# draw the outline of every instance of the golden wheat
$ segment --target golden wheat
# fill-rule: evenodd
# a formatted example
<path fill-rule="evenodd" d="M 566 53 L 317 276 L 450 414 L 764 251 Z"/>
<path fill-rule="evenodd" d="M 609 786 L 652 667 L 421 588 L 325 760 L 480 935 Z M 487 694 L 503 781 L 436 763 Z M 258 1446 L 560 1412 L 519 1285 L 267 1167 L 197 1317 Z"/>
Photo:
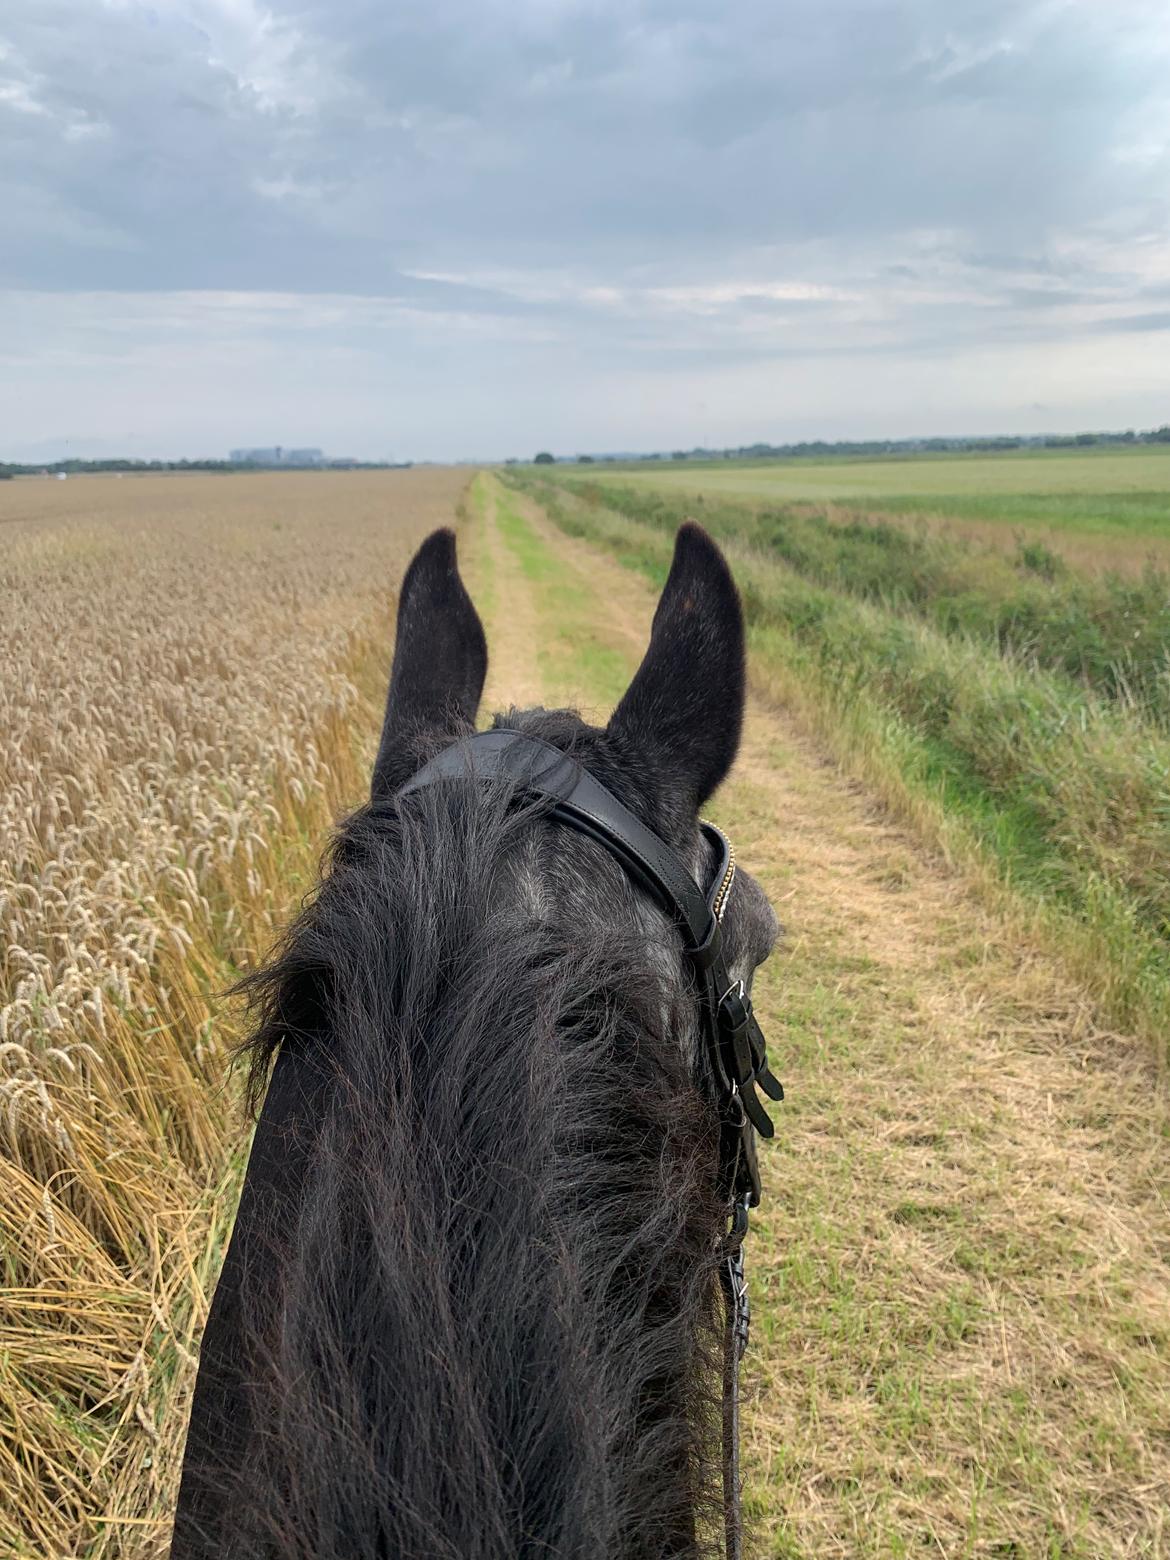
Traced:
<path fill-rule="evenodd" d="M 425 529 L 451 519 L 464 478 L 458 471 L 384 474 L 163 478 L 10 484 L 0 497 L 3 533 L 0 718 L 0 1552 L 15 1555 L 153 1555 L 164 1546 L 198 1335 L 231 1214 L 241 1158 L 238 1110 L 224 1070 L 234 1031 L 213 995 L 268 942 L 307 880 L 332 818 L 361 794 L 359 751 L 377 717 L 361 686 L 372 665 L 388 662 L 392 593 L 406 555 Z"/>

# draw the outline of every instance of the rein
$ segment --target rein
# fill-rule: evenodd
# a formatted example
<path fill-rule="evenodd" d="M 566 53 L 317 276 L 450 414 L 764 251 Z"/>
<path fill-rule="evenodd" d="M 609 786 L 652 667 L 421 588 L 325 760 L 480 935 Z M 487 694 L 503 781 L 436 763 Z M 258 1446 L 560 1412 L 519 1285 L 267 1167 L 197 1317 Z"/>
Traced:
<path fill-rule="evenodd" d="M 757 1084 L 771 1100 L 783 1100 L 783 1088 L 768 1069 L 764 1038 L 743 981 L 732 981 L 722 947 L 721 923 L 735 875 L 734 852 L 722 831 L 704 820 L 700 825 L 705 840 L 716 849 L 717 870 L 711 887 L 703 892 L 678 854 L 573 758 L 540 739 L 497 728 L 440 752 L 397 792 L 399 798 L 441 782 L 506 780 L 524 792 L 550 801 L 550 817 L 601 844 L 634 883 L 651 896 L 679 926 L 695 979 L 708 1076 L 720 1117 L 719 1191 L 728 1209 L 729 1227 L 720 1244 L 720 1280 L 725 1302 L 724 1373 L 722 1420 L 725 1539 L 728 1560 L 740 1560 L 742 1553 L 739 1460 L 739 1364 L 747 1345 L 750 1320 L 743 1254 L 749 1210 L 761 1201 L 755 1134 L 770 1138 L 774 1128 L 757 1094 Z"/>

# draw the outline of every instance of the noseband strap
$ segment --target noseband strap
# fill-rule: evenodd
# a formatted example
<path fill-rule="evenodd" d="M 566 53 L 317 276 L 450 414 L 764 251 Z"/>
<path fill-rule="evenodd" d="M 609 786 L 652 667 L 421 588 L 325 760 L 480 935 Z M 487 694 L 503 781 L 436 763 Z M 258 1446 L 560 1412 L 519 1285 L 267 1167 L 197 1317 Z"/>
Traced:
<path fill-rule="evenodd" d="M 757 1084 L 773 1100 L 783 1099 L 783 1088 L 768 1069 L 764 1038 L 743 981 L 732 981 L 723 951 L 721 919 L 734 867 L 729 842 L 718 828 L 703 821 L 700 826 L 719 863 L 712 887 L 704 893 L 677 852 L 636 817 L 633 812 L 572 757 L 540 739 L 507 729 L 494 729 L 443 750 L 398 791 L 398 799 L 440 782 L 505 780 L 521 794 L 541 797 L 549 803 L 549 816 L 602 845 L 634 883 L 650 895 L 679 926 L 695 980 L 710 1081 L 720 1115 L 719 1190 L 729 1209 L 730 1227 L 722 1245 L 720 1273 L 727 1309 L 723 1417 L 726 1550 L 729 1560 L 738 1560 L 742 1550 L 738 1456 L 738 1364 L 746 1345 L 749 1318 L 742 1248 L 750 1208 L 760 1202 L 760 1181 L 754 1136 L 772 1137 L 774 1128 L 756 1092 Z"/>

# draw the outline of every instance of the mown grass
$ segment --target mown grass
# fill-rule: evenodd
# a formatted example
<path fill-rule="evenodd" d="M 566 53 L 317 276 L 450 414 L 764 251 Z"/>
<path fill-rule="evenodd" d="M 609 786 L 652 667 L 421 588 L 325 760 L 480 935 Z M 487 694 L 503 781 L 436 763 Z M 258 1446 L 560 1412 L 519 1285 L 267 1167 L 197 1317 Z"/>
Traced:
<path fill-rule="evenodd" d="M 1125 450 L 1039 451 L 866 459 L 789 460 L 662 464 L 593 470 L 599 480 L 712 498 L 728 497 L 771 502 L 830 502 L 853 510 L 912 515 L 947 515 L 1008 526 L 1041 524 L 1061 531 L 1170 537 L 1170 446 L 1148 445 Z"/>
<path fill-rule="evenodd" d="M 1148 565 L 1139 576 L 1083 576 L 1039 538 L 1019 537 L 1012 553 L 871 518 L 838 518 L 803 507 L 780 509 L 714 501 L 697 510 L 717 534 L 757 546 L 816 583 L 923 619 L 948 635 L 980 638 L 1030 664 L 1056 671 L 1163 724 L 1170 724 L 1170 571 Z M 570 481 L 564 484 L 580 498 L 602 502 L 648 524 L 675 524 L 680 513 L 677 498 L 650 490 Z"/>
<path fill-rule="evenodd" d="M 870 512 L 911 517 L 950 517 L 961 520 L 993 523 L 1004 528 L 1041 527 L 1057 532 L 1090 533 L 1132 543 L 1133 538 L 1170 538 L 1170 492 L 1162 488 L 1094 493 L 1005 493 L 992 495 L 959 491 L 932 495 L 876 493 L 846 500 L 846 508 L 863 513 Z"/>
<path fill-rule="evenodd" d="M 624 691 L 630 675 L 626 659 L 609 644 L 589 604 L 550 555 L 519 510 L 514 493 L 496 484 L 493 492 L 498 530 L 526 579 L 538 589 L 545 631 L 532 650 L 545 685 L 564 689 L 566 697 L 591 704 L 595 699 L 612 707 Z M 483 483 L 491 479 L 481 477 L 472 491 L 481 506 L 485 501 Z"/>
<path fill-rule="evenodd" d="M 931 621 L 811 580 L 778 558 L 756 531 L 754 516 L 727 506 L 704 506 L 703 517 L 734 551 L 757 664 L 767 669 L 779 694 L 792 703 L 842 752 L 848 752 L 896 803 L 947 845 L 977 858 L 1033 912 L 1040 927 L 1088 976 L 1117 1021 L 1139 1028 L 1164 1048 L 1170 1009 L 1170 738 L 1086 686 L 976 636 L 944 632 Z M 668 568 L 673 530 L 692 508 L 680 498 L 635 505 L 637 517 L 591 493 L 583 497 L 546 482 L 538 489 L 549 514 L 568 531 L 604 545 L 660 582 Z M 821 555 L 830 578 L 832 550 Z"/>
<path fill-rule="evenodd" d="M 1061 673 L 1157 722 L 1170 725 L 1170 571 L 1148 564 L 1138 577 L 1109 573 L 1091 577 L 1069 567 L 1061 555 L 1036 536 L 1020 535 L 1013 552 L 902 526 L 874 517 L 839 518 L 807 507 L 752 507 L 723 500 L 702 503 L 701 516 L 717 534 L 755 545 L 819 585 L 919 617 L 950 636 L 979 638 L 1027 663 Z M 678 497 L 646 489 L 566 481 L 568 489 L 588 501 L 602 501 L 628 515 L 655 525 L 675 525 L 681 513 Z"/>

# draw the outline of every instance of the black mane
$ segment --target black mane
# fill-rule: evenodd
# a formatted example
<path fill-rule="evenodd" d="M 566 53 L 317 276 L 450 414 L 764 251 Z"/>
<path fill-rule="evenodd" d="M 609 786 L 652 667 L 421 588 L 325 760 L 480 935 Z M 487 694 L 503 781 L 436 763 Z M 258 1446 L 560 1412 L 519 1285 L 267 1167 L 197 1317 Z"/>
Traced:
<path fill-rule="evenodd" d="M 635 894 L 606 854 L 497 788 L 463 786 L 418 792 L 401 806 L 374 805 L 351 816 L 335 842 L 324 881 L 275 960 L 246 982 L 259 1022 L 250 1049 L 252 1095 L 259 1096 L 277 1047 L 320 1082 L 311 1172 L 284 1227 L 264 1235 L 267 1266 L 280 1268 L 280 1322 L 258 1316 L 249 1330 L 257 1366 L 247 1415 L 266 1430 L 236 1474 L 232 1509 L 242 1552 L 291 1556 L 581 1556 L 699 1554 L 694 1514 L 710 1510 L 717 1466 L 718 1363 L 714 1112 L 690 1081 L 681 1039 L 695 1020 L 678 972 L 677 934 Z M 589 766 L 636 806 L 638 797 L 606 757 L 604 737 L 590 733 Z M 550 715 L 525 724 L 564 747 L 585 734 L 576 718 Z"/>

